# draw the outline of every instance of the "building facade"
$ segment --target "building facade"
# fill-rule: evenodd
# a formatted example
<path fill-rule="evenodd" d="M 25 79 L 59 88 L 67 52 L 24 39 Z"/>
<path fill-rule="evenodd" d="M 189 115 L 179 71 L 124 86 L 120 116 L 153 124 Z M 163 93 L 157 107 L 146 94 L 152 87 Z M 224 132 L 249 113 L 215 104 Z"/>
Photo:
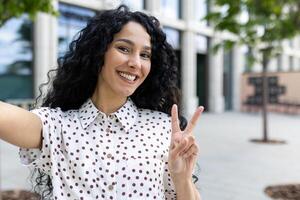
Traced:
<path fill-rule="evenodd" d="M 122 3 L 127 5 L 133 10 L 140 10 L 155 16 L 160 20 L 168 40 L 174 48 L 179 60 L 180 78 L 180 85 L 182 92 L 182 99 L 185 115 L 190 116 L 198 105 L 204 105 L 209 112 L 222 112 L 226 110 L 240 110 L 240 78 L 245 69 L 245 59 L 246 48 L 236 47 L 230 52 L 219 51 L 215 54 L 209 49 L 227 35 L 216 34 L 206 21 L 202 19 L 210 9 L 205 0 L 87 0 L 83 1 L 75 0 L 54 0 L 53 4 L 60 14 L 57 18 L 43 13 L 38 14 L 37 19 L 32 23 L 24 16 L 18 19 L 13 19 L 0 29 L 0 99 L 8 101 L 14 99 L 32 99 L 39 95 L 39 84 L 47 82 L 47 72 L 57 66 L 57 58 L 65 53 L 69 44 L 80 29 L 84 27 L 88 19 L 94 15 L 100 10 L 114 8 Z M 300 54 L 291 49 L 300 47 L 300 41 L 287 42 L 288 51 L 270 63 L 270 70 L 300 70 Z M 261 66 L 254 66 L 253 71 L 261 71 Z"/>

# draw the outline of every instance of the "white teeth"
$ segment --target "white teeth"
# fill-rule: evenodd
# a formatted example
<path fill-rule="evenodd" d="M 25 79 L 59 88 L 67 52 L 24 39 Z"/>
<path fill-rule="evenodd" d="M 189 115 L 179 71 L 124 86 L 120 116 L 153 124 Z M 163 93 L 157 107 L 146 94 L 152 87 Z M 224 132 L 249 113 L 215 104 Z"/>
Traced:
<path fill-rule="evenodd" d="M 125 78 L 129 80 L 130 81 L 131 81 L 135 80 L 136 76 L 123 73 L 124 72 L 119 72 L 120 75 Z"/>

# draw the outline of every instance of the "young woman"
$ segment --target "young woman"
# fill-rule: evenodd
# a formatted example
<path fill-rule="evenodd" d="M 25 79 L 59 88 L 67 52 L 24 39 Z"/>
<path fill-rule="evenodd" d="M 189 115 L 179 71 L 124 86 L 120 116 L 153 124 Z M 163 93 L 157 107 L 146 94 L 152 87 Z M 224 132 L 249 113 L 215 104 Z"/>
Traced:
<path fill-rule="evenodd" d="M 198 150 L 192 131 L 204 107 L 199 107 L 190 121 L 186 124 L 184 120 L 178 120 L 179 91 L 177 85 L 177 66 L 175 55 L 164 34 L 157 19 L 139 12 L 130 12 L 127 7 L 121 5 L 118 9 L 103 11 L 89 21 L 86 27 L 79 33 L 78 38 L 71 43 L 69 50 L 64 57 L 59 60 L 57 69 L 51 87 L 43 101 L 42 107 L 29 112 L 8 104 L 0 102 L 0 138 L 21 148 L 20 153 L 22 163 L 38 170 L 39 174 L 36 180 L 39 185 L 47 186 L 41 190 L 42 199 L 115 199 L 119 200 L 128 199 L 172 199 L 197 200 L 201 198 L 192 181 L 192 173 L 196 162 Z"/>

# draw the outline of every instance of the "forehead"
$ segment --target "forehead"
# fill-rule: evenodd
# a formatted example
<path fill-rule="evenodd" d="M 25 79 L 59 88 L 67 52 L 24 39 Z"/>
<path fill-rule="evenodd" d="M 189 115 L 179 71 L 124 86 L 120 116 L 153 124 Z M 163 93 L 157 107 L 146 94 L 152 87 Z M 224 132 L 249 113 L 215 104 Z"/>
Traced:
<path fill-rule="evenodd" d="M 145 46 L 151 46 L 151 38 L 144 27 L 140 24 L 136 22 L 128 22 L 122 27 L 121 31 L 114 35 L 114 40 L 122 38 L 125 38 L 130 40 L 135 43 Z"/>

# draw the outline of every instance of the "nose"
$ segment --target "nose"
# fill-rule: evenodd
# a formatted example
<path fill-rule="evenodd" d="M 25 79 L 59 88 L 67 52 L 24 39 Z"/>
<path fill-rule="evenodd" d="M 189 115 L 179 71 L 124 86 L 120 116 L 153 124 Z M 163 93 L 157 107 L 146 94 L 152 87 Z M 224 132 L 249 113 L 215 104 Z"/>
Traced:
<path fill-rule="evenodd" d="M 138 55 L 133 54 L 135 55 L 131 55 L 128 60 L 128 66 L 134 68 L 139 68 L 141 67 L 141 63 L 140 56 Z"/>

